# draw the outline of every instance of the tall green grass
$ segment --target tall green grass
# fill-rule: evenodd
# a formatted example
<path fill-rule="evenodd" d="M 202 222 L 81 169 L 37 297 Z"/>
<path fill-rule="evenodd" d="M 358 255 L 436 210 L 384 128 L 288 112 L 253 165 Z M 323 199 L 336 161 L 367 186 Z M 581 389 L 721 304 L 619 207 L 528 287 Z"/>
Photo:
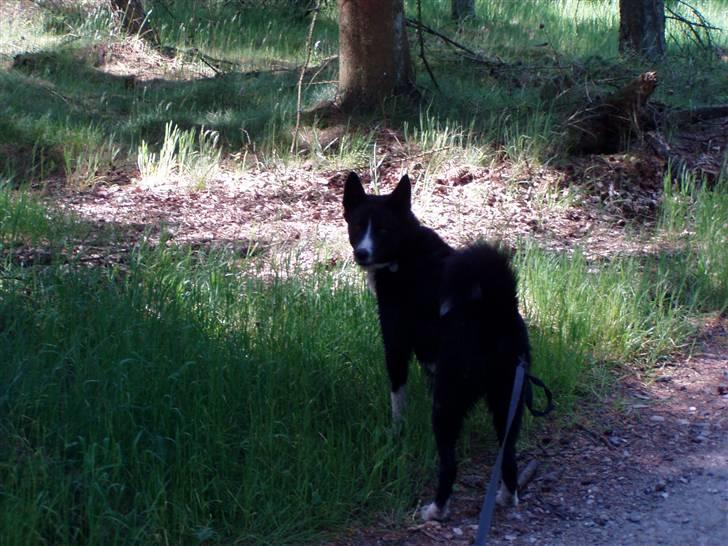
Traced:
<path fill-rule="evenodd" d="M 181 130 L 170 122 L 165 127 L 165 135 L 160 151 L 156 153 L 149 150 L 149 145 L 143 140 L 140 146 L 137 160 L 141 176 L 151 183 L 155 180 L 165 182 L 176 176 L 185 180 L 191 180 L 191 184 L 198 188 L 202 187 L 216 174 L 221 158 L 221 151 L 218 144 L 218 132 L 201 129 L 197 132 L 193 129 L 187 131 Z"/>
<path fill-rule="evenodd" d="M 383 508 L 401 514 L 420 490 L 423 465 L 432 460 L 425 389 L 415 374 L 413 403 L 405 436 L 394 442 L 389 432 L 386 381 L 371 298 L 343 278 L 328 276 L 259 280 L 227 262 L 230 257 L 147 250 L 134 255 L 125 271 L 71 270 L 59 267 L 0 282 L 2 327 L 0 349 L 5 356 L 0 375 L 0 405 L 6 417 L 2 422 L 0 529 L 7 544 L 63 544 L 190 543 L 202 538 L 249 543 L 293 543 L 309 540 L 337 524 L 364 520 Z"/>
<path fill-rule="evenodd" d="M 524 307 L 531 323 L 537 365 L 542 367 L 544 376 L 568 394 L 596 388 L 614 364 L 635 363 L 650 367 L 679 350 L 684 350 L 699 321 L 690 320 L 706 313 L 724 313 L 728 307 L 728 188 L 725 176 L 711 186 L 684 175 L 675 182 L 667 175 L 657 231 L 660 244 L 656 251 L 644 255 L 616 256 L 607 260 L 589 261 L 579 249 L 570 255 L 545 251 L 528 242 L 524 243 L 516 258 Z"/>
<path fill-rule="evenodd" d="M 293 265 L 260 271 L 256 263 L 221 252 L 194 252 L 165 247 L 137 249 L 122 265 L 92 269 L 62 262 L 27 268 L 14 265 L 4 245 L 0 281 L 0 412 L 0 534 L 5 544 L 84 544 L 229 542 L 256 543 L 296 543 L 321 539 L 327 533 L 386 512 L 396 520 L 412 509 L 433 474 L 434 454 L 429 426 L 429 396 L 421 374 L 414 368 L 406 431 L 396 440 L 390 433 L 386 377 L 373 299 L 350 269 L 297 271 Z M 535 372 L 555 390 L 560 415 L 568 416 L 574 399 L 608 388 L 613 367 L 624 362 L 654 364 L 689 341 L 691 317 L 726 309 L 726 253 L 728 192 L 724 181 L 711 187 L 687 182 L 668 191 L 660 232 L 684 242 L 649 256 L 616 257 L 606 262 L 589 262 L 582 254 L 556 255 L 526 244 L 515 259 L 524 311 L 530 326 Z M 0 227 L 3 245 L 39 242 L 62 245 L 72 226 L 59 230 L 50 213 L 35 200 L 0 191 Z M 483 412 L 470 424 L 469 431 L 488 432 L 488 419 Z"/>
<path fill-rule="evenodd" d="M 663 192 L 663 202 L 659 224 L 659 228 L 669 245 L 674 249 L 673 260 L 683 264 L 687 276 L 686 283 L 696 295 L 700 306 L 709 309 L 715 309 L 724 312 L 728 309 L 728 197 L 728 172 L 712 185 L 689 176 L 684 176 L 674 185 L 667 176 Z"/>
<path fill-rule="evenodd" d="M 0 182 L 0 251 L 25 245 L 33 246 L 47 244 L 62 246 L 67 239 L 79 236 L 83 231 L 82 227 L 72 218 L 67 215 L 55 210 L 50 210 L 41 202 L 25 193 L 12 191 Z"/>

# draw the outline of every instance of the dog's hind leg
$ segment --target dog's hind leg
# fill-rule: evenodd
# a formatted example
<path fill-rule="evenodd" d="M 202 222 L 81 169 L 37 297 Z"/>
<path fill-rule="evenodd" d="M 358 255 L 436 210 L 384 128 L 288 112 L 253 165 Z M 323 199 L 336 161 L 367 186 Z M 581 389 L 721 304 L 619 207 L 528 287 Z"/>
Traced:
<path fill-rule="evenodd" d="M 456 398 L 451 397 L 455 393 L 445 393 L 446 388 L 436 383 L 434 395 L 433 414 L 433 426 L 439 458 L 438 482 L 435 501 L 422 510 L 422 516 L 424 520 L 441 520 L 447 518 L 449 502 L 457 472 L 457 464 L 455 447 L 461 429 L 466 412 L 466 407 Z"/>

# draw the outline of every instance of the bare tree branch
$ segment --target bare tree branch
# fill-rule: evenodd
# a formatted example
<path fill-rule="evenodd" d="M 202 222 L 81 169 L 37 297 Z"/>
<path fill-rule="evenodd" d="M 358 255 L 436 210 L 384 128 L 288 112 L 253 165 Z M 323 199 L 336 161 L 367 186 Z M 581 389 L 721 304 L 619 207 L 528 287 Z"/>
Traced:
<path fill-rule="evenodd" d="M 301 113 L 302 92 L 303 82 L 308 65 L 310 61 L 311 55 L 313 48 L 313 35 L 318 14 L 320 7 L 320 0 L 316 0 L 316 4 L 312 10 L 313 13 L 309 27 L 306 45 L 306 56 L 305 61 L 301 68 L 300 75 L 298 80 L 297 89 L 296 121 L 290 150 L 291 154 L 296 154 L 298 146 L 298 134 L 300 129 Z"/>

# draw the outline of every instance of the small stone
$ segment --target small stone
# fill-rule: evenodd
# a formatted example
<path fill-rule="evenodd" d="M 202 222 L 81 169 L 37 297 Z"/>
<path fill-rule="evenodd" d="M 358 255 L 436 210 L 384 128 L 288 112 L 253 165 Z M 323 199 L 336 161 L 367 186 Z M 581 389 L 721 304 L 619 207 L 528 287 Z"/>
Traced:
<path fill-rule="evenodd" d="M 666 383 L 672 381 L 672 376 L 666 375 L 661 375 L 663 376 L 658 376 L 655 380 L 656 382 L 661 383 Z"/>
<path fill-rule="evenodd" d="M 639 514 L 635 513 L 629 513 L 627 517 L 628 521 L 635 523 L 637 523 L 641 522 L 641 517 Z"/>
<path fill-rule="evenodd" d="M 659 415 L 653 415 L 650 417 L 650 421 L 655 422 L 661 422 L 665 421 L 665 418 L 663 416 Z"/>
<path fill-rule="evenodd" d="M 464 533 L 462 529 L 458 527 L 454 527 L 452 530 L 453 534 L 458 537 L 463 536 Z"/>
<path fill-rule="evenodd" d="M 518 538 L 517 535 L 510 534 L 506 534 L 504 537 L 505 540 L 510 541 L 514 541 Z"/>
<path fill-rule="evenodd" d="M 667 482 L 663 480 L 661 480 L 656 483 L 655 487 L 655 491 L 659 492 L 664 491 L 665 491 L 667 486 Z"/>

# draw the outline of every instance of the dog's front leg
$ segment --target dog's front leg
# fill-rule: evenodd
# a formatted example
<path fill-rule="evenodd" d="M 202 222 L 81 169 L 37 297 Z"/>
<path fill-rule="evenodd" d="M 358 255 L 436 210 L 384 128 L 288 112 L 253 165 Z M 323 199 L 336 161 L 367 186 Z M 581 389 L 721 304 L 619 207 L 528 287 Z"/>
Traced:
<path fill-rule="evenodd" d="M 390 395 L 392 420 L 395 428 L 401 427 L 406 409 L 406 386 L 408 374 L 408 364 L 411 356 L 411 352 L 399 347 L 387 349 L 385 344 L 387 370 L 389 375 L 391 390 Z"/>
<path fill-rule="evenodd" d="M 390 381 L 391 391 L 390 395 L 392 420 L 396 430 L 401 426 L 406 408 L 406 386 L 408 375 L 408 365 L 413 352 L 413 348 L 407 332 L 403 326 L 406 322 L 394 310 L 380 309 L 380 322 L 384 344 L 386 365 Z"/>

